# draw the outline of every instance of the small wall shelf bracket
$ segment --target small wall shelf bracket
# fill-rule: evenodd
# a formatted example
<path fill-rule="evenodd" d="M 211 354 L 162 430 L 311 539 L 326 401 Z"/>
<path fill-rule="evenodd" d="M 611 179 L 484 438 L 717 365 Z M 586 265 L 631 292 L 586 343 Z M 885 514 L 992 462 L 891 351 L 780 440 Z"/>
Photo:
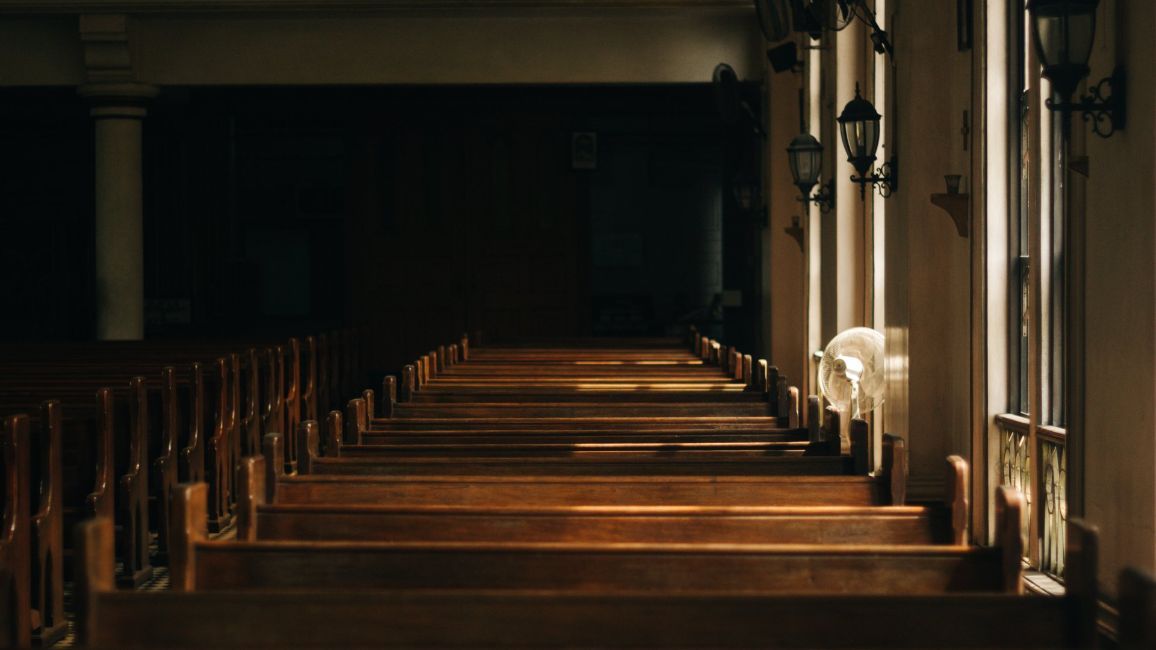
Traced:
<path fill-rule="evenodd" d="M 932 193 L 931 198 L 931 203 L 947 212 L 953 221 L 960 236 L 965 238 L 969 237 L 969 194 Z"/>

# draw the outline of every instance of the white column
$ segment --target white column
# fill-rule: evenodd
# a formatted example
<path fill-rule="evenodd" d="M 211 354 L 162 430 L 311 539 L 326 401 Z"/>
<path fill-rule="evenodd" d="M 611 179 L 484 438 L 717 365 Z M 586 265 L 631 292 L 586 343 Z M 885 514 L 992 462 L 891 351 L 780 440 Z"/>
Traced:
<path fill-rule="evenodd" d="M 97 299 L 96 337 L 100 340 L 141 340 L 144 335 L 143 228 L 141 159 L 142 121 L 146 114 L 144 103 L 156 96 L 156 87 L 127 83 L 123 84 L 99 84 L 81 87 L 80 93 L 92 103 L 91 114 L 94 119 L 95 179 L 95 270 Z"/>
<path fill-rule="evenodd" d="M 859 186 L 850 182 L 850 176 L 858 174 L 847 158 L 836 127 L 834 136 L 836 140 L 827 150 L 835 150 L 835 174 L 838 198 L 834 212 L 836 254 L 830 269 L 833 273 L 836 301 L 836 332 L 864 324 L 864 199 Z M 835 115 L 840 114 L 846 104 L 855 97 L 856 87 L 864 83 L 864 31 L 861 25 L 854 23 L 835 35 L 836 63 Z M 862 96 L 870 97 L 869 89 L 862 87 Z"/>

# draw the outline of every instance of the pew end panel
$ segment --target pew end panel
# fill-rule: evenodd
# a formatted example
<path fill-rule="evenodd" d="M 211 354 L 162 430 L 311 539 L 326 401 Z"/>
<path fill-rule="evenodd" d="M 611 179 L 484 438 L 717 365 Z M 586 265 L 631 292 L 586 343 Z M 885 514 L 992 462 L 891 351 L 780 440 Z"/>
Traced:
<path fill-rule="evenodd" d="M 300 424 L 296 433 L 299 451 L 298 474 L 308 475 L 313 473 L 320 457 L 319 450 L 319 433 L 317 423 L 313 421 L 305 421 Z M 337 453 L 340 455 L 340 439 Z"/>
<path fill-rule="evenodd" d="M 178 479 L 184 482 L 197 482 L 205 480 L 204 428 L 209 419 L 205 415 L 205 397 L 203 367 L 199 362 L 194 362 L 190 369 L 190 384 L 187 395 L 187 413 L 188 431 L 185 445 L 180 452 L 180 469 Z"/>
<path fill-rule="evenodd" d="M 294 336 L 287 341 L 286 352 L 289 357 L 286 370 L 288 385 L 284 387 L 283 398 L 285 419 L 284 424 L 286 430 L 293 430 L 302 419 L 302 405 L 303 397 L 301 363 L 301 348 L 299 340 Z M 252 444 L 246 452 L 250 455 L 258 454 L 260 446 L 259 434 L 253 438 Z"/>
<path fill-rule="evenodd" d="M 752 390 L 762 393 L 765 400 L 768 396 L 767 390 L 769 379 L 769 364 L 767 360 L 759 358 L 753 369 L 752 386 Z"/>
<path fill-rule="evenodd" d="M 74 547 L 76 560 L 78 564 L 74 594 L 76 605 L 75 629 L 77 640 L 81 646 L 99 647 L 100 643 L 96 632 L 103 627 L 99 603 L 100 594 L 115 592 L 114 524 L 111 519 L 103 516 L 85 520 L 76 526 Z M 170 552 L 170 558 L 181 552 L 174 546 Z"/>
<path fill-rule="evenodd" d="M 154 524 L 157 534 L 158 560 L 163 563 L 167 554 L 168 505 L 170 492 L 179 481 L 177 462 L 179 439 L 180 416 L 176 375 L 176 368 L 167 365 L 161 372 L 161 383 L 159 399 L 159 410 L 155 411 L 150 407 L 150 413 L 159 414 L 159 449 L 151 461 L 150 511 L 149 518 Z"/>
<path fill-rule="evenodd" d="M 785 375 L 780 375 L 777 382 L 776 395 L 776 408 L 772 413 L 784 421 L 789 420 L 791 410 L 795 407 L 790 400 L 790 387 L 788 379 Z"/>
<path fill-rule="evenodd" d="M 821 436 L 826 448 L 826 454 L 831 455 L 849 454 L 851 450 L 850 439 L 843 434 L 843 418 L 839 410 L 832 406 L 828 406 L 825 411 L 821 432 Z"/>
<path fill-rule="evenodd" d="M 1007 582 L 1004 586 L 1009 593 L 1021 595 L 1025 592 L 1022 578 L 1022 570 L 1024 551 L 1024 541 L 1022 537 L 1022 525 L 1025 508 L 1025 503 L 1021 494 L 1013 488 L 1002 485 L 997 487 L 996 496 L 996 545 L 1002 549 Z"/>
<path fill-rule="evenodd" d="M 266 463 L 263 456 L 250 456 L 242 459 L 239 469 L 238 490 L 237 538 L 241 541 L 255 541 L 257 537 L 257 509 L 266 503 Z"/>
<path fill-rule="evenodd" d="M 340 457 L 343 445 L 343 439 L 346 434 L 343 414 L 339 411 L 334 410 L 329 413 L 326 418 L 326 422 L 323 454 L 327 457 Z"/>
<path fill-rule="evenodd" d="M 808 439 L 814 446 L 824 442 L 822 430 L 822 414 L 821 401 L 819 397 L 815 395 L 809 395 L 807 399 L 807 419 L 806 426 L 808 430 Z"/>
<path fill-rule="evenodd" d="M 397 378 L 393 375 L 388 375 L 383 378 L 381 417 L 387 419 L 393 417 L 397 403 L 398 396 L 397 391 Z M 316 418 L 306 418 L 310 420 Z"/>
<path fill-rule="evenodd" d="M 102 388 L 97 391 L 96 398 L 97 404 L 95 460 L 96 464 L 93 490 L 85 498 L 85 511 L 88 516 L 106 517 L 111 520 L 114 516 L 115 495 L 113 486 L 114 462 L 115 412 L 112 389 Z"/>
<path fill-rule="evenodd" d="M 344 442 L 350 444 L 362 444 L 364 431 L 368 430 L 374 398 L 373 390 L 366 389 L 361 397 L 350 400 L 346 406 L 346 429 Z"/>
<path fill-rule="evenodd" d="M 278 481 L 284 470 L 283 458 L 282 435 L 277 432 L 270 432 L 263 437 L 263 455 L 265 459 L 265 486 L 266 490 L 265 503 L 273 503 L 276 497 Z"/>
<path fill-rule="evenodd" d="M 1120 572 L 1119 581 L 1119 650 L 1149 650 L 1156 647 L 1156 579 L 1134 568 L 1127 568 Z"/>
<path fill-rule="evenodd" d="M 1093 645 L 1097 636 L 1097 618 L 1099 607 L 1098 559 L 1099 555 L 1098 529 L 1079 518 L 1073 518 L 1068 521 L 1066 530 L 1065 585 L 1068 597 L 1072 599 L 1078 611 L 1073 623 L 1079 626 L 1077 632 L 1080 638 L 1087 640 L 1089 646 Z"/>
<path fill-rule="evenodd" d="M 800 418 L 800 392 L 797 387 L 791 386 L 788 390 L 788 402 L 789 404 L 787 418 L 787 424 L 788 428 L 795 429 L 800 428 L 802 425 Z"/>
<path fill-rule="evenodd" d="M 957 545 L 967 544 L 969 540 L 969 473 L 967 461 L 957 455 L 951 455 L 946 458 L 946 489 L 945 502 L 951 507 L 952 516 L 953 543 Z"/>
<path fill-rule="evenodd" d="M 306 368 L 303 373 L 305 384 L 301 394 L 302 412 L 303 419 L 317 419 L 318 415 L 317 382 L 317 368 L 318 360 L 316 339 L 312 336 L 305 336 L 305 360 Z"/>
<path fill-rule="evenodd" d="M 232 478 L 234 473 L 231 447 L 233 402 L 230 397 L 237 373 L 231 373 L 229 361 L 224 357 L 216 359 L 214 375 L 217 381 L 217 394 L 213 432 L 206 445 L 206 478 L 211 488 L 210 501 L 210 527 L 215 533 L 224 530 L 232 524 L 231 504 L 232 500 Z M 291 463 L 292 453 L 286 450 L 286 462 Z"/>
<path fill-rule="evenodd" d="M 908 476 L 908 454 L 905 440 L 901 437 L 891 434 L 884 434 L 883 438 L 881 466 L 881 476 L 886 482 L 890 492 L 892 505 L 906 505 L 906 488 Z M 949 506 L 954 502 L 948 501 Z M 966 504 L 964 510 L 966 517 Z"/>
<path fill-rule="evenodd" d="M 67 634 L 67 623 L 64 612 L 63 549 L 63 512 L 62 411 L 60 401 L 50 400 L 42 404 L 38 429 L 39 457 L 37 500 L 36 509 L 30 519 L 31 551 L 34 571 L 32 582 L 33 640 L 40 646 L 51 646 Z M 24 482 L 22 486 L 27 487 L 30 483 Z"/>
<path fill-rule="evenodd" d="M 359 428 L 363 430 L 367 429 L 370 420 L 376 416 L 376 412 L 377 404 L 376 395 L 373 389 L 364 389 L 360 397 L 364 402 L 364 413 L 359 421 Z"/>
<path fill-rule="evenodd" d="M 203 483 L 179 484 L 173 494 L 173 528 L 170 534 L 172 545 L 170 556 L 170 588 L 175 591 L 191 591 L 195 589 L 196 564 L 195 544 L 207 539 L 208 523 L 208 487 Z"/>
<path fill-rule="evenodd" d="M 870 424 L 864 420 L 856 418 L 851 420 L 849 432 L 851 444 L 851 453 L 853 460 L 853 473 L 863 475 L 869 474 L 872 469 L 870 461 L 871 444 L 870 439 Z"/>
<path fill-rule="evenodd" d="M 3 510 L 0 516 L 0 611 L 0 643 L 12 647 L 25 647 L 31 644 L 33 623 L 32 619 L 30 531 L 30 478 L 31 474 L 29 440 L 30 425 L 28 415 L 13 415 L 5 418 L 0 433 L 0 460 L 3 466 Z"/>
<path fill-rule="evenodd" d="M 412 364 L 408 364 L 403 367 L 402 380 L 399 399 L 400 402 L 408 402 L 412 401 L 414 393 L 416 389 L 416 367 Z"/>
<path fill-rule="evenodd" d="M 772 414 L 778 416 L 779 414 L 779 400 L 780 394 L 779 390 L 780 378 L 780 373 L 777 366 L 768 366 L 766 374 L 766 381 L 764 385 L 764 389 L 765 397 L 769 404 L 769 409 Z"/>
<path fill-rule="evenodd" d="M 117 580 L 120 584 L 136 588 L 146 583 L 154 575 L 150 560 L 150 551 L 148 473 L 148 402 L 145 377 L 135 377 L 130 381 L 127 403 L 128 416 L 127 420 L 128 444 L 125 472 L 118 479 L 119 492 L 117 502 L 120 518 L 123 571 Z"/>

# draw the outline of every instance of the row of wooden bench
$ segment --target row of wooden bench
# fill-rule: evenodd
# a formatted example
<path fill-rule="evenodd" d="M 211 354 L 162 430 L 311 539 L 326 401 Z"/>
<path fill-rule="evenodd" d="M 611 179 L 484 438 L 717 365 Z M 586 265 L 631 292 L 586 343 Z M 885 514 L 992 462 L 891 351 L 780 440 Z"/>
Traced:
<path fill-rule="evenodd" d="M 16 482 L 29 503 L 30 520 L 8 536 L 25 540 L 10 546 L 15 557 L 31 560 L 18 576 L 0 566 L 0 578 L 12 594 L 12 617 L 0 617 L 4 638 L 48 645 L 65 635 L 64 583 L 72 574 L 71 527 L 83 518 L 100 515 L 116 522 L 120 584 L 138 587 L 152 576 L 154 563 L 164 563 L 168 550 L 169 506 L 172 489 L 180 482 L 207 481 L 220 508 L 214 512 L 214 528 L 227 528 L 232 517 L 234 468 L 241 456 L 260 452 L 261 438 L 266 432 L 287 430 L 332 408 L 360 382 L 355 337 L 350 329 L 299 340 L 0 345 L 0 411 L 13 438 L 27 429 L 26 448 L 4 463 L 7 482 Z M 27 469 L 17 472 L 20 454 L 29 456 Z"/>
<path fill-rule="evenodd" d="M 81 638 L 95 646 L 285 646 L 940 647 L 1086 647 L 1095 643 L 1096 533 L 1074 521 L 1069 536 L 1067 595 L 1054 599 L 1022 596 L 1022 498 L 1013 490 L 999 489 L 996 547 L 967 547 L 966 462 L 948 458 L 950 494 L 943 505 L 904 505 L 903 441 L 888 437 L 881 475 L 869 477 L 839 436 L 839 417 L 833 412 L 819 429 L 817 401 L 811 401 L 807 429 L 771 410 L 768 392 L 746 374 L 746 358 L 710 342 L 704 364 L 700 339 L 693 355 L 653 345 L 630 348 L 452 348 L 426 355 L 403 373 L 401 400 L 394 397 L 396 382 L 385 379 L 380 416 L 370 391 L 321 423 L 305 420 L 291 436 L 266 433 L 262 455 L 246 455 L 239 466 L 237 540 L 209 540 L 210 490 L 203 484 L 184 484 L 173 492 L 171 594 L 143 594 L 113 589 L 110 522 L 98 518 L 80 527 L 78 544 L 83 553 Z M 1149 624 L 1132 612 L 1143 599 L 1129 599 L 1124 630 Z M 297 473 L 287 473 L 283 454 L 290 443 L 297 447 Z M 1121 592 L 1150 586 L 1128 573 Z M 865 423 L 855 422 L 851 439 L 866 440 Z M 717 360 L 732 358 L 722 382 Z M 670 391 L 680 399 L 655 398 Z"/>
<path fill-rule="evenodd" d="M 806 430 L 776 413 L 727 415 L 715 398 L 736 388 L 769 409 L 769 394 L 698 356 L 692 355 L 654 346 L 637 349 L 525 349 L 448 348 L 440 368 L 429 354 L 407 373 L 428 372 L 400 402 L 385 381 L 380 407 L 368 391 L 322 423 L 303 421 L 292 436 L 266 432 L 261 456 L 249 454 L 237 465 L 237 541 L 208 540 L 212 490 L 204 484 L 185 484 L 173 491 L 170 540 L 173 594 L 146 594 L 114 590 L 111 522 L 100 517 L 81 528 L 81 639 L 95 646 L 184 645 L 484 645 L 944 647 L 1048 647 L 1090 643 L 1095 605 L 1095 535 L 1074 524 L 1067 598 L 1051 599 L 1020 597 L 1020 498 L 1001 490 L 1000 542 L 994 550 L 966 547 L 966 464 L 949 458 L 949 498 L 941 505 L 904 506 L 905 453 L 901 439 L 888 438 L 882 474 L 871 477 L 844 447 L 836 413 L 818 428 L 818 401 L 811 399 Z M 428 412 L 406 412 L 434 393 L 456 396 Z M 653 396 L 672 384 L 682 397 L 679 410 Z M 297 449 L 297 473 L 283 458 L 290 443 Z M 852 439 L 866 440 L 865 424 L 854 422 Z"/>

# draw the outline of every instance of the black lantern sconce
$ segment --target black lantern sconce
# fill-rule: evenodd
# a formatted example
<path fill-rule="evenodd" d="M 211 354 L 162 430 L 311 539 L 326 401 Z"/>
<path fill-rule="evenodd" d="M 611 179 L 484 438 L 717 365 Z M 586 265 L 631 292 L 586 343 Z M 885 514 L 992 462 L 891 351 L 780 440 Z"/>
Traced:
<path fill-rule="evenodd" d="M 1090 87 L 1088 94 L 1073 102 L 1071 98 L 1078 85 L 1090 72 L 1088 64 L 1095 36 L 1096 14 L 1099 0 L 1030 0 L 1027 6 L 1031 16 L 1033 40 L 1043 68 L 1042 76 L 1050 80 L 1060 101 L 1056 102 L 1049 98 L 1046 102 L 1047 107 L 1068 117 L 1072 112 L 1081 112 L 1084 120 L 1091 123 L 1093 132 L 1106 139 L 1126 125 L 1126 92 L 1125 69 L 1118 65 L 1112 74 Z"/>
<path fill-rule="evenodd" d="M 851 181 L 860 185 L 861 196 L 865 196 L 866 186 L 878 186 L 881 196 L 888 197 L 898 188 L 898 164 L 894 157 L 879 167 L 877 173 L 873 168 L 880 136 L 881 116 L 870 102 L 861 97 L 858 84 L 856 84 L 856 95 L 844 108 L 842 113 L 837 119 L 844 148 L 847 154 L 847 158 L 858 174 L 851 177 Z"/>
<path fill-rule="evenodd" d="M 833 182 L 829 181 L 820 187 L 820 191 L 814 195 L 810 194 L 818 181 L 822 167 L 823 147 L 817 139 L 808 133 L 802 133 L 793 139 L 787 148 L 790 169 L 794 183 L 800 190 L 802 196 L 799 200 L 804 203 L 815 203 L 824 212 L 831 211 L 835 200 Z"/>
<path fill-rule="evenodd" d="M 746 218 L 758 220 L 762 225 L 766 226 L 766 211 L 763 204 L 761 184 L 757 178 L 749 176 L 738 176 L 731 182 L 731 191 L 732 197 L 741 214 Z"/>
<path fill-rule="evenodd" d="M 754 209 L 759 199 L 759 187 L 757 182 L 749 179 L 736 179 L 732 184 L 732 194 L 735 202 L 742 211 L 749 212 Z"/>

